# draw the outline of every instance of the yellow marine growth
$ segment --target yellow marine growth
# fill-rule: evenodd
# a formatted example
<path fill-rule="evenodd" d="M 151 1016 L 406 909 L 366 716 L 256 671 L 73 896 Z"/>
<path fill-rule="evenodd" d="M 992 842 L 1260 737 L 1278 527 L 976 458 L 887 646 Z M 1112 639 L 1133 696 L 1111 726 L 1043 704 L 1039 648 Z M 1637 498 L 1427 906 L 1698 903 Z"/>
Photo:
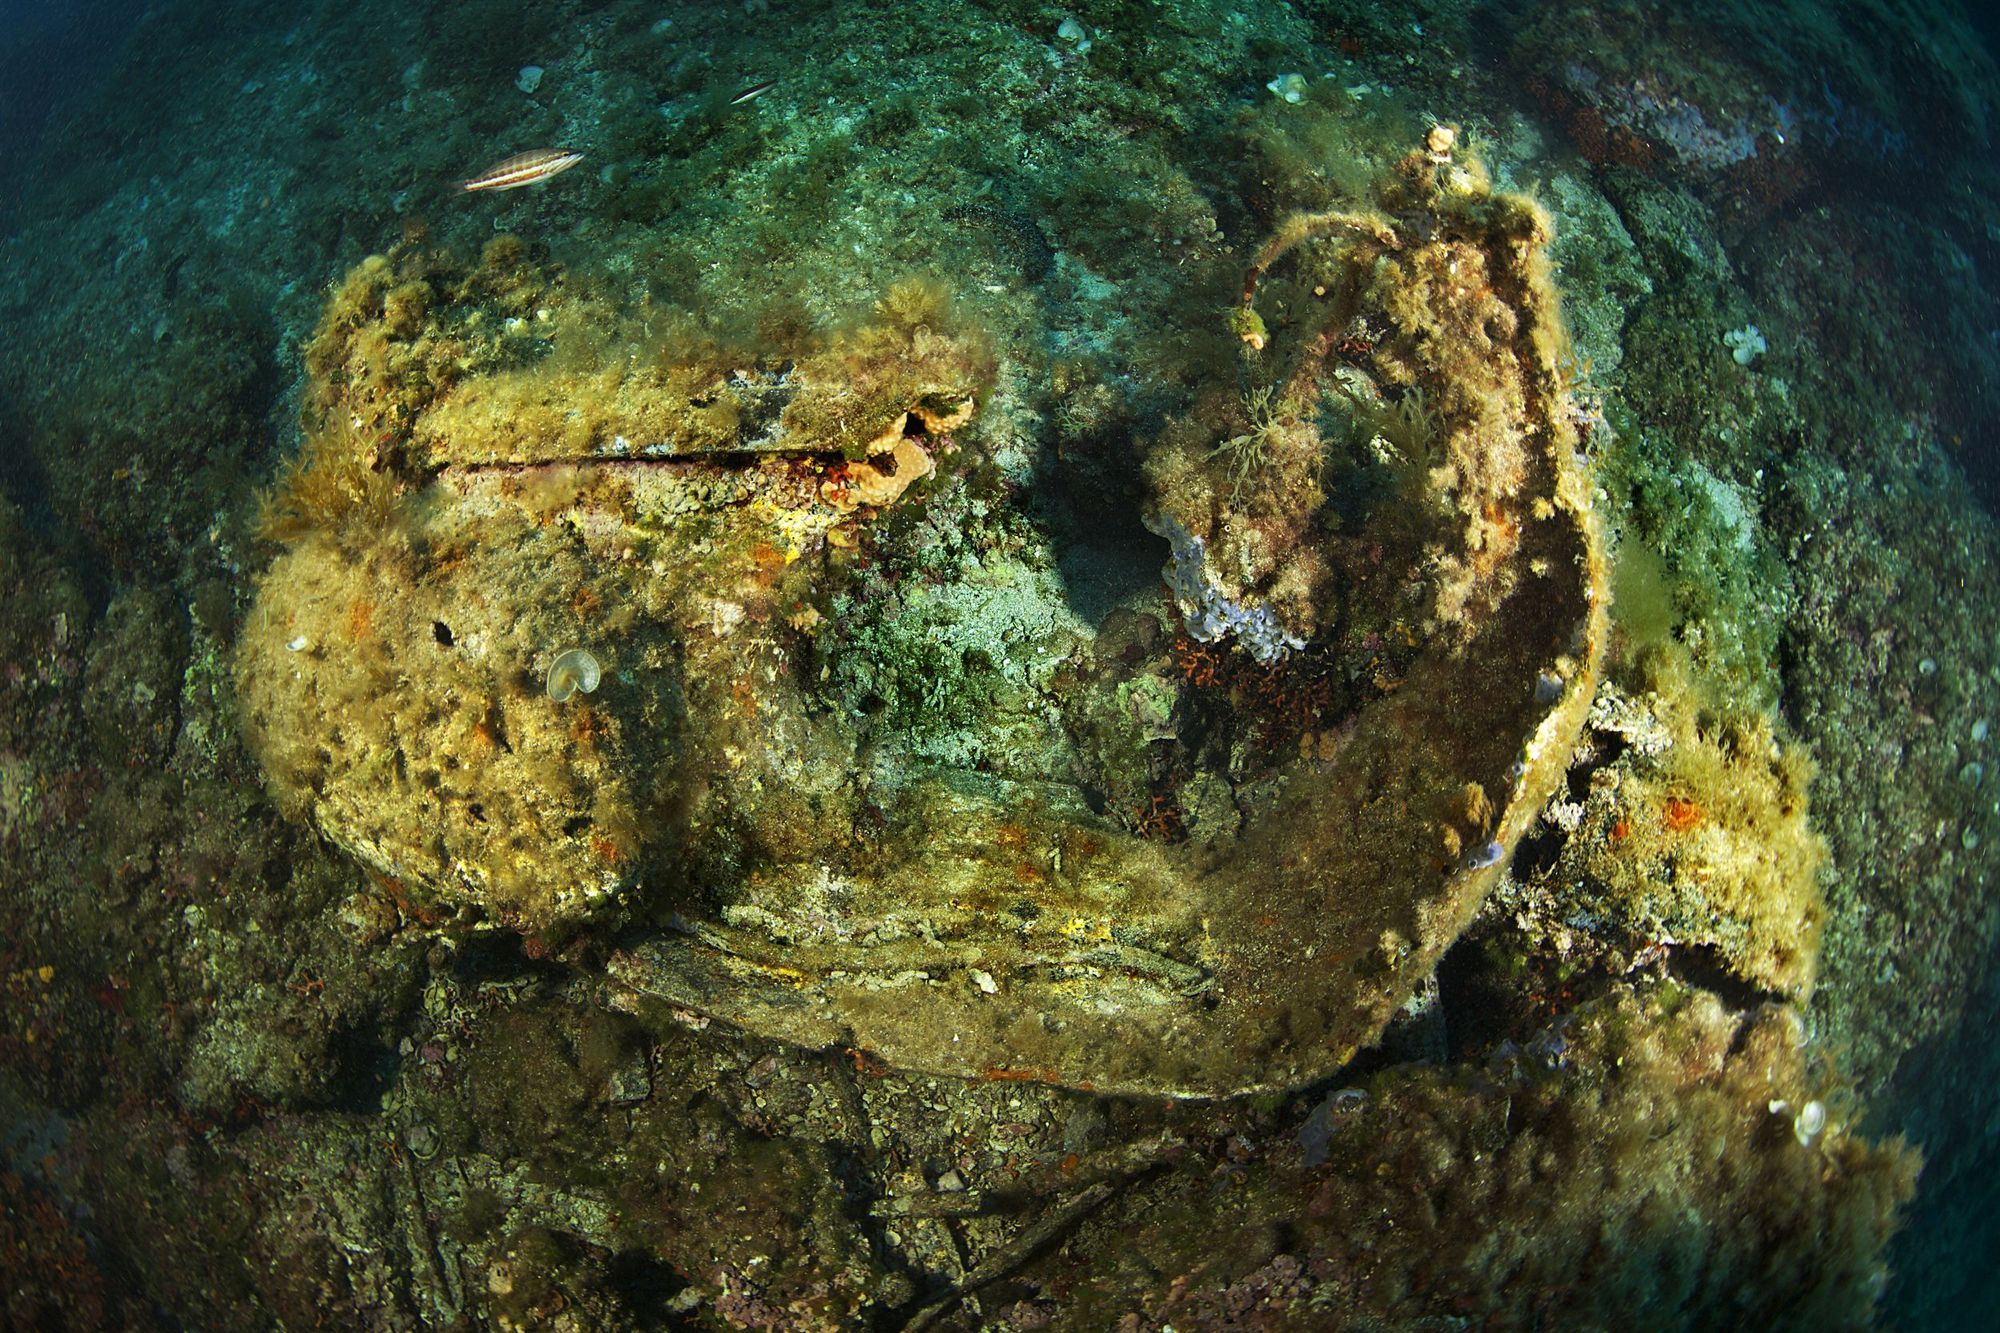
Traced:
<path fill-rule="evenodd" d="M 800 360 L 797 373 L 805 382 L 838 385 L 838 392 L 795 398 L 788 406 L 781 425 L 793 436 L 829 443 L 852 461 L 890 452 L 913 420 L 935 438 L 969 422 L 979 388 L 991 381 L 995 365 L 984 341 L 968 336 L 954 312 L 950 289 L 934 279 L 910 278 L 892 285 L 866 318 L 836 331 L 824 347 Z"/>
<path fill-rule="evenodd" d="M 1596 722 L 1626 734 L 1631 747 L 1618 762 L 1596 773 L 1581 807 L 1581 826 L 1555 870 L 1630 931 L 1647 940 L 1710 946 L 1734 973 L 1760 987 L 1800 998 L 1811 991 L 1825 911 L 1819 883 L 1829 863 L 1825 842 L 1809 823 L 1807 793 L 1813 770 L 1811 759 L 1798 744 L 1779 739 L 1769 714 L 1719 705 L 1706 696 L 1680 648 L 1659 647 L 1647 653 L 1644 679 L 1650 690 L 1641 700 L 1606 693 Z"/>
<path fill-rule="evenodd" d="M 273 485 L 260 496 L 253 529 L 259 540 L 284 545 L 318 532 L 345 538 L 362 538 L 377 531 L 393 511 L 399 488 L 395 477 L 375 467 L 376 458 L 349 420 L 327 422 L 305 438 L 297 454 L 285 464 Z"/>
<path fill-rule="evenodd" d="M 439 467 L 672 457 L 709 453 L 842 454 L 855 461 L 886 451 L 911 428 L 935 437 L 968 421 L 994 366 L 984 338 L 954 311 L 949 291 L 935 280 L 914 277 L 891 285 L 869 313 L 824 335 L 794 328 L 785 344 L 736 348 L 694 331 L 679 312 L 632 311 L 598 294 L 572 289 L 561 272 L 533 262 L 513 237 L 499 237 L 470 268 L 448 253 L 408 245 L 362 261 L 332 295 L 305 357 L 309 377 L 305 426 L 347 444 L 312 457 L 335 469 L 359 463 L 406 478 Z M 300 478 L 302 498 L 301 513 L 312 513 L 311 478 Z"/>
<path fill-rule="evenodd" d="M 732 901 L 710 933 L 652 940 L 613 955 L 612 974 L 646 1006 L 715 1008 L 743 1026 L 811 1046 L 846 1043 L 920 1070 L 1196 1097 L 1294 1086 L 1325 1074 L 1375 1039 L 1471 917 L 1561 774 L 1591 694 L 1603 639 L 1604 569 L 1555 355 L 1563 339 L 1541 250 L 1547 227 L 1532 206 L 1492 194 L 1468 171 L 1448 190 L 1431 158 L 1416 153 L 1385 192 L 1411 223 L 1290 227 L 1256 264 L 1298 255 L 1298 277 L 1282 287 L 1256 266 L 1244 288 L 1277 317 L 1232 326 L 1265 333 L 1262 351 L 1243 341 L 1246 379 L 1209 385 L 1151 449 L 1152 526 L 1173 550 L 1166 577 L 1185 622 L 1178 663 L 1193 690 L 1217 687 L 1206 644 L 1246 649 L 1273 701 L 1285 701 L 1284 671 L 1312 684 L 1312 745 L 1293 745 L 1257 785 L 1205 766 L 1182 789 L 1232 816 L 1188 845 L 1171 841 L 1172 821 L 1139 815 L 1124 829 L 1091 815 L 1083 793 L 1055 782 L 1011 783 L 975 772 L 909 780 L 860 870 L 831 874 L 823 862 L 773 867 Z M 1349 442 L 1320 437 L 1321 403 L 1375 388 L 1397 395 L 1397 416 L 1438 441 L 1421 478 L 1348 515 L 1328 512 L 1326 475 L 1350 463 Z M 1166 668 L 1122 652 L 1145 676 L 1100 667 L 1074 688 L 1104 693 L 1096 717 L 1150 717 L 1171 739 L 1175 704 L 1153 707 Z M 1440 282 L 1452 265 L 1481 278 L 1461 293 Z"/>
<path fill-rule="evenodd" d="M 640 326 L 529 263 L 519 244 L 498 239 L 474 267 L 412 246 L 362 262 L 332 295 L 308 353 L 307 442 L 265 499 L 258 532 L 285 549 L 263 575 L 235 665 L 243 729 L 277 799 L 433 911 L 470 913 L 545 936 L 605 914 L 659 859 L 680 854 L 685 828 L 758 823 L 755 810 L 792 801 L 800 784 L 759 778 L 746 737 L 794 736 L 741 688 L 783 657 L 769 628 L 800 601 L 791 562 L 905 494 L 950 446 L 942 433 L 970 419 L 987 359 L 978 340 L 949 329 L 947 302 L 933 284 L 893 288 L 879 315 L 788 361 L 707 355 L 667 362 L 655 343 L 607 344 L 606 328 L 638 339 Z M 771 818 L 809 838 L 811 820 Z"/>
<path fill-rule="evenodd" d="M 1299 1132 L 1300 1151 L 1231 1170 L 1231 1188 L 1217 1191 L 1207 1165 L 1155 1172 L 1092 1217 L 1072 1248 L 1111 1247 L 1161 1278 L 1141 1318 L 1190 1327 L 1236 1327 L 1235 1312 L 1253 1308 L 1281 1327 L 1324 1327 L 1329 1296 L 1342 1314 L 1335 1327 L 1611 1328 L 1631 1325 L 1636 1310 L 1657 1327 L 1869 1328 L 1887 1276 L 1887 1245 L 1915 1191 L 1919 1154 L 1900 1139 L 1878 1142 L 1856 1133 L 1853 1095 L 1812 1065 L 1798 1012 L 1782 1005 L 1736 1014 L 1708 994 L 1667 983 L 1618 988 L 1475 1071 L 1408 1063 L 1329 1094 Z M 1129 1308 L 1083 1290 L 1065 1313 L 1080 1327 L 1109 1327 Z M 1312 1306 L 1271 1290 L 1269 1273 L 1283 1263 L 1318 1274 Z M 1056 1281 L 1063 1256 L 1029 1268 L 1029 1281 Z M 1286 1219 L 1274 1262 L 1273 1217 Z"/>
<path fill-rule="evenodd" d="M 1478 164 L 1453 161 L 1451 135 L 1433 132 L 1425 147 L 1404 157 L 1372 210 L 1293 213 L 1253 257 L 1229 325 L 1244 345 L 1241 395 L 1211 389 L 1190 415 L 1171 424 L 1148 463 L 1160 509 L 1205 549 L 1206 575 L 1230 602 L 1269 608 L 1294 638 L 1314 639 L 1335 610 L 1323 532 L 1352 527 L 1327 513 L 1325 480 L 1345 455 L 1369 449 L 1408 478 L 1419 502 L 1374 525 L 1368 539 L 1390 558 L 1422 570 L 1429 605 L 1380 609 L 1404 634 L 1448 633 L 1461 641 L 1505 602 L 1527 570 L 1515 560 L 1525 528 L 1552 515 L 1551 498 L 1534 495 L 1528 478 L 1539 450 L 1573 451 L 1577 443 L 1558 366 L 1566 348 L 1545 253 L 1551 235 L 1548 215 L 1526 198 L 1494 193 Z M 1323 440 L 1320 426 L 1330 405 L 1350 420 L 1354 440 Z M 1297 266 L 1289 283 L 1274 277 L 1281 262 Z"/>
<path fill-rule="evenodd" d="M 366 263 L 337 293 L 310 351 L 312 424 L 325 441 L 287 491 L 347 493 L 301 477 L 381 477 L 393 498 L 384 523 L 291 521 L 288 548 L 264 575 L 236 660 L 245 731 L 282 803 L 429 907 L 545 935 L 655 921 L 609 941 L 621 1005 L 701 1012 L 800 1045 L 864 1047 L 893 1066 L 1181 1098 L 1296 1087 L 1328 1074 L 1378 1037 L 1467 924 L 1561 776 L 1593 691 L 1605 629 L 1601 548 L 1556 360 L 1562 340 L 1538 212 L 1420 149 L 1400 165 L 1365 227 L 1291 226 L 1264 251 L 1243 290 L 1268 312 L 1267 377 L 1214 384 L 1152 450 L 1153 530 L 1168 538 L 1173 610 L 1144 585 L 1127 594 L 1115 643 L 1070 610 L 1047 529 L 969 459 L 993 359 L 935 283 L 900 283 L 851 325 L 734 356 L 685 336 L 686 325 L 579 290 L 497 242 L 475 268 L 413 249 Z M 1228 729 L 1235 701 L 1189 697 L 1220 678 L 1181 645 L 1248 650 L 1263 674 L 1238 683 L 1296 730 L 1254 773 L 1190 729 L 1203 712 Z M 1209 827 L 1183 844 L 1166 812 L 1107 809 L 1104 758 L 1176 746 L 1179 787 Z M 1322 438 L 1319 419 L 1341 412 L 1380 425 L 1381 448 L 1425 455 L 1347 481 L 1376 439 Z M 577 646 L 601 666 L 596 692 L 559 695 Z M 1137 623 L 1180 615 L 1183 632 L 1140 638 Z"/>

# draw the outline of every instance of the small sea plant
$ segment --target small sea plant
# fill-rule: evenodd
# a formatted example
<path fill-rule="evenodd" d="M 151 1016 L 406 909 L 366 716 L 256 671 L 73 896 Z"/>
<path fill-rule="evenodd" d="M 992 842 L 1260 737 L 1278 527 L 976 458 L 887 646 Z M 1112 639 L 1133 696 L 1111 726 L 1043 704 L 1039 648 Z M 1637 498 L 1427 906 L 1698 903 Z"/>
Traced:
<path fill-rule="evenodd" d="M 586 694 L 593 693 L 601 681 L 601 667 L 595 656 L 583 648 L 573 648 L 559 653 L 551 664 L 546 681 L 546 691 L 552 702 L 563 703 L 579 692 Z"/>
<path fill-rule="evenodd" d="M 1243 405 L 1250 428 L 1217 444 L 1211 452 L 1226 459 L 1230 480 L 1231 504 L 1241 504 L 1245 490 L 1253 481 L 1273 447 L 1282 444 L 1286 422 L 1282 415 L 1282 405 L 1276 398 L 1276 386 L 1267 384 L 1244 392 Z"/>

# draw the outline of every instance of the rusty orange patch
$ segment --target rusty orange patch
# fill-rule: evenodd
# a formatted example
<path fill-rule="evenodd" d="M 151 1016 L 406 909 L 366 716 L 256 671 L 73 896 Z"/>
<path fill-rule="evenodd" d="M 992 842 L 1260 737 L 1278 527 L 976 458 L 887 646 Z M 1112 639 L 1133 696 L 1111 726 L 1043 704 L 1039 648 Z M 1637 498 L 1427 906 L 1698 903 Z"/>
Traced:
<path fill-rule="evenodd" d="M 1667 797 L 1662 803 L 1662 815 L 1667 828 L 1676 833 L 1684 833 L 1701 822 L 1703 815 L 1702 807 L 1690 798 L 1676 795 Z"/>
<path fill-rule="evenodd" d="M 587 744 L 595 743 L 605 735 L 607 729 L 602 715 L 588 705 L 577 707 L 572 723 L 572 733 L 579 742 Z"/>
<path fill-rule="evenodd" d="M 846 1052 L 852 1061 L 855 1072 L 877 1080 L 886 1076 L 891 1072 L 887 1063 L 871 1052 L 861 1048 L 849 1047 Z"/>
<path fill-rule="evenodd" d="M 1045 1067 L 1029 1067 L 1021 1068 L 989 1066 L 981 1076 L 987 1081 L 1010 1082 L 1039 1082 L 1058 1085 L 1061 1081 L 1060 1071 Z"/>

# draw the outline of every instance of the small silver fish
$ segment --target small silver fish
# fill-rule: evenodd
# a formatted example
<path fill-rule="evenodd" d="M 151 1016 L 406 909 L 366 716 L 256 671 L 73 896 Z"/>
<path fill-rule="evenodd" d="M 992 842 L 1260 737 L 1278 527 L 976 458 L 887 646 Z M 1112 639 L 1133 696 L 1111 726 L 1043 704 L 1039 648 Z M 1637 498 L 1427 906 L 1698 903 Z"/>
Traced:
<path fill-rule="evenodd" d="M 772 79 L 759 82 L 745 88 L 730 98 L 727 105 L 736 106 L 750 102 L 775 86 L 776 80 Z"/>
<path fill-rule="evenodd" d="M 565 149 L 539 149 L 513 155 L 491 166 L 460 185 L 464 192 L 513 189 L 545 181 L 582 161 L 583 153 Z"/>

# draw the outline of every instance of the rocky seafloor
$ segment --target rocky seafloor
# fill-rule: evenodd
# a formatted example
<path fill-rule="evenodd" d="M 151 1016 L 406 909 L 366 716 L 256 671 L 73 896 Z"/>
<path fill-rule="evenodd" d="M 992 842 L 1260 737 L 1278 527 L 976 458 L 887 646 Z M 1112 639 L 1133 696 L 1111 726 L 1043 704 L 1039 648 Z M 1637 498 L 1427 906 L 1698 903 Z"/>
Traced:
<path fill-rule="evenodd" d="M 0 229 L 0 1324 L 28 1329 L 1972 1327 L 1991 1302 L 1996 900 L 1996 393 L 1994 63 L 1954 5 L 1592 3 L 951 5 L 210 3 L 34 6 L 0 41 L 13 181 Z M 558 147 L 583 160 L 528 189 L 458 187 L 514 151 Z"/>

